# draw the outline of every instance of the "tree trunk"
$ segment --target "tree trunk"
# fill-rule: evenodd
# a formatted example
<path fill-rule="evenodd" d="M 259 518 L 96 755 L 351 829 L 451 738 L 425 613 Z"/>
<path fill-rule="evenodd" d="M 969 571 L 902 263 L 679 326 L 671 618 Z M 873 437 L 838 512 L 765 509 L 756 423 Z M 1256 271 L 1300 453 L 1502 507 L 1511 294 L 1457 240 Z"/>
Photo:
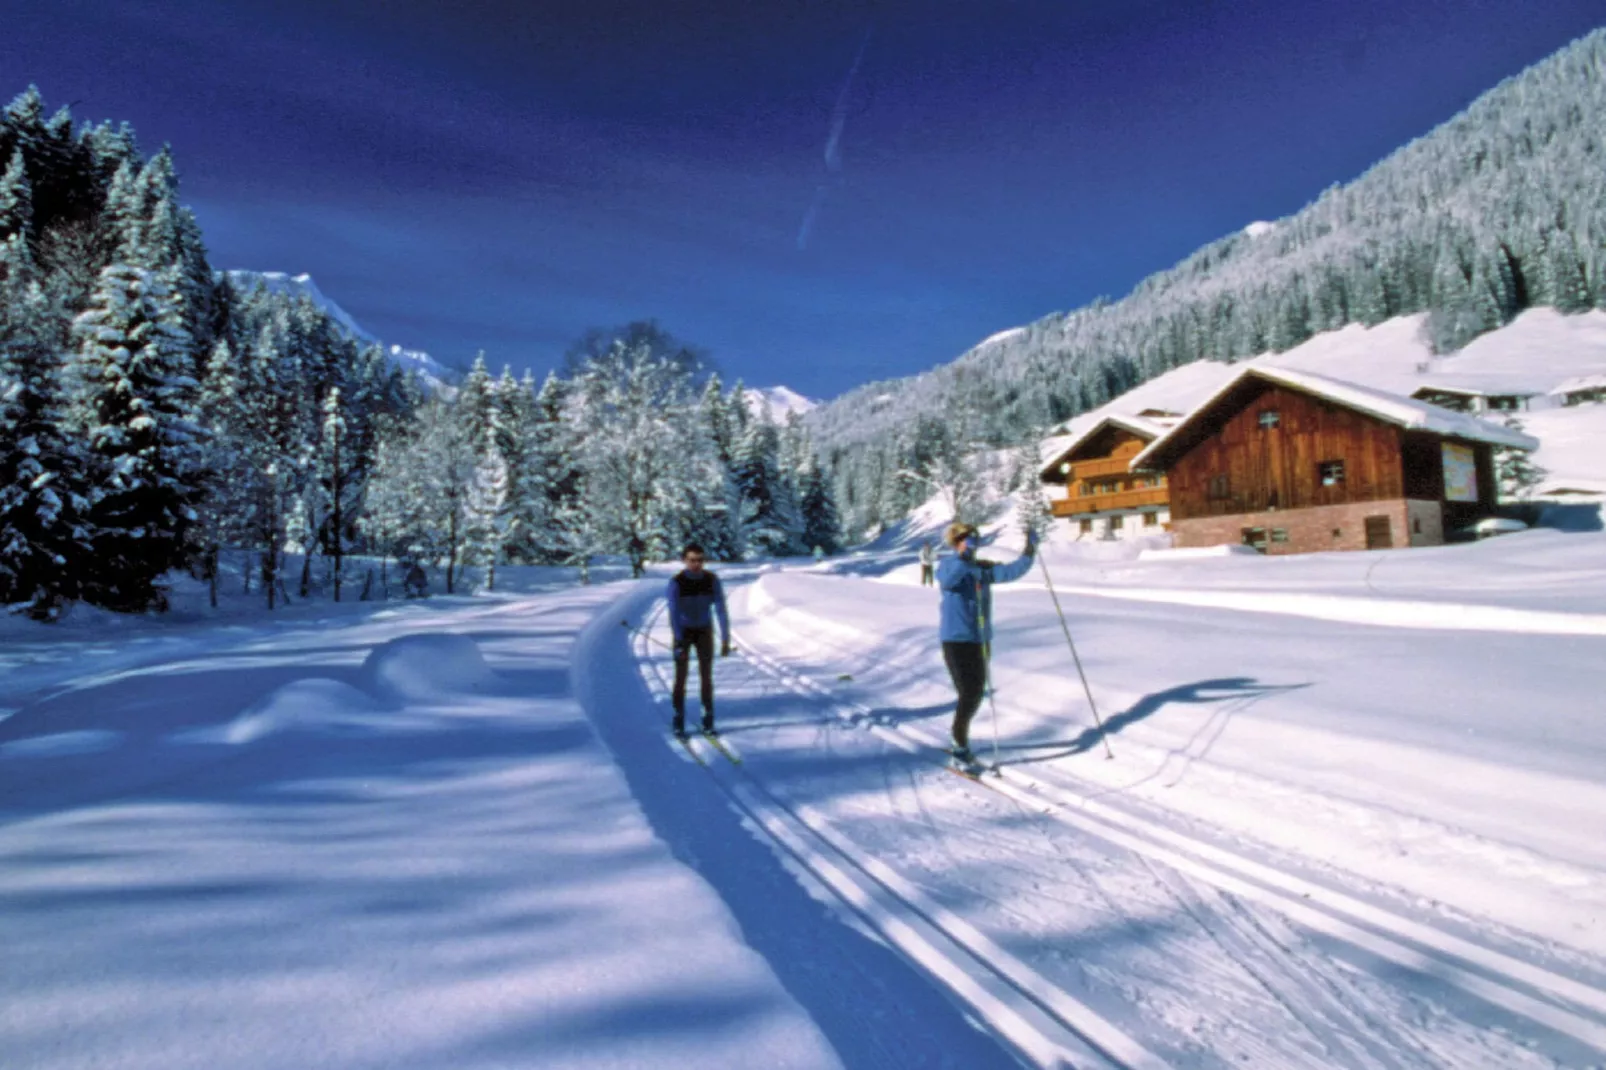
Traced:
<path fill-rule="evenodd" d="M 300 597 L 305 600 L 309 597 L 310 591 L 311 561 L 313 555 L 311 546 L 305 546 L 303 550 L 303 566 L 300 579 L 299 592 Z"/>
<path fill-rule="evenodd" d="M 334 460 L 331 479 L 333 492 L 332 509 L 332 545 L 334 601 L 340 603 L 343 568 L 343 528 L 342 500 L 344 492 L 344 482 L 342 475 L 341 441 L 338 435 L 334 447 Z"/>
<path fill-rule="evenodd" d="M 454 508 L 448 524 L 449 537 L 447 566 L 446 571 L 446 594 L 454 594 L 454 573 L 458 557 L 458 518 L 456 509 Z"/>

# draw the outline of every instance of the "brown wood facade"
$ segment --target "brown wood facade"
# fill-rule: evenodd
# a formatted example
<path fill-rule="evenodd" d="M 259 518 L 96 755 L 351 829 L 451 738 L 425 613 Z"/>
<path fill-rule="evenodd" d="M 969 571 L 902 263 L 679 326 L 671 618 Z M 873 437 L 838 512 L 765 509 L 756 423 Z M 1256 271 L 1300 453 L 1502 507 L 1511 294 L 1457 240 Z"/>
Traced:
<path fill-rule="evenodd" d="M 1052 481 L 1065 483 L 1065 497 L 1051 500 L 1050 507 L 1054 517 L 1073 518 L 1102 513 L 1165 508 L 1170 500 L 1166 477 L 1160 473 L 1130 471 L 1131 460 L 1153 440 L 1111 423 L 1101 429 L 1059 460 L 1069 471 L 1054 471 Z"/>
<path fill-rule="evenodd" d="M 1404 498 L 1400 429 L 1369 416 L 1265 381 L 1251 379 L 1244 382 L 1244 396 L 1221 406 L 1224 422 L 1168 468 L 1173 519 Z M 1342 477 L 1324 484 L 1322 464 L 1342 463 Z M 1274 414 L 1277 426 L 1262 425 L 1268 414 Z"/>
<path fill-rule="evenodd" d="M 1175 445 L 1168 468 L 1171 520 L 1181 546 L 1241 541 L 1228 516 L 1242 519 L 1242 541 L 1283 552 L 1380 546 L 1376 531 L 1362 541 L 1364 529 L 1353 531 L 1357 520 L 1378 527 L 1384 515 L 1400 514 L 1391 545 L 1421 545 L 1442 541 L 1444 532 L 1459 529 L 1490 513 L 1496 499 L 1493 451 L 1487 443 L 1457 442 L 1471 451 L 1476 466 L 1477 502 L 1447 501 L 1442 435 L 1407 430 L 1366 413 L 1263 379 L 1248 376 L 1184 432 L 1188 439 Z M 1299 525 L 1288 513 L 1299 510 L 1314 511 L 1311 525 Z"/>

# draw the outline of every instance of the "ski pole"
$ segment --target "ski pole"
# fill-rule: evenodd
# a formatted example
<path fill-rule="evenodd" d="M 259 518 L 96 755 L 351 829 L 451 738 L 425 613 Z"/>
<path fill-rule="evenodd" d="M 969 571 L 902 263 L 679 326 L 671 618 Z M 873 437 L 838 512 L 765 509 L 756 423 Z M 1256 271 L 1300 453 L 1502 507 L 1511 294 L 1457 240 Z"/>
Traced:
<path fill-rule="evenodd" d="M 1107 759 L 1113 759 L 1113 754 L 1078 654 L 1044 559 L 1040 555 L 1038 560 L 1069 648 L 1071 652 L 1105 750 Z"/>
<path fill-rule="evenodd" d="M 660 639 L 645 630 L 645 627 L 639 628 L 633 628 L 628 619 L 622 619 L 621 624 L 633 636 L 642 636 L 650 642 L 655 643 L 673 653 L 673 647 L 665 643 Z"/>
<path fill-rule="evenodd" d="M 988 700 L 991 717 L 993 742 L 993 766 L 992 771 L 995 776 L 1001 775 L 999 769 L 999 738 L 996 705 L 990 680 L 990 641 L 987 636 L 987 618 L 983 609 L 982 595 L 983 589 L 979 576 L 976 581 L 978 620 L 979 630 L 983 640 L 982 644 L 984 664 L 984 690 Z"/>

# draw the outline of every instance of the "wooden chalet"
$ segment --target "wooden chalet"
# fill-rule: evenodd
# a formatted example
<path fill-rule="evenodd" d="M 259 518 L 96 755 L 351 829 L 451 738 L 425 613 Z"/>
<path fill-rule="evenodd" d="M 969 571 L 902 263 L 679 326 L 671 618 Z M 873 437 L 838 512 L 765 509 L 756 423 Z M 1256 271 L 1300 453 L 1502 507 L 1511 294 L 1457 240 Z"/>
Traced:
<path fill-rule="evenodd" d="M 1054 517 L 1070 520 L 1080 539 L 1113 539 L 1160 531 L 1169 519 L 1169 496 L 1164 475 L 1148 472 L 1131 472 L 1130 461 L 1171 426 L 1171 414 L 1137 417 L 1111 414 L 1101 419 L 1060 449 L 1040 472 L 1041 482 L 1066 488 L 1063 497 L 1050 496 L 1049 504 Z"/>
<path fill-rule="evenodd" d="M 1559 384 L 1551 393 L 1563 406 L 1571 407 L 1587 404 L 1606 403 L 1606 374 L 1596 374 L 1572 378 Z"/>
<path fill-rule="evenodd" d="M 1528 435 L 1424 402 L 1305 372 L 1259 365 L 1248 367 L 1132 459 L 1132 468 L 1166 475 L 1174 546 L 1189 548 L 1242 542 L 1269 554 L 1434 545 L 1492 513 L 1497 500 L 1493 453 L 1497 447 L 1531 450 L 1539 444 Z"/>
<path fill-rule="evenodd" d="M 1530 385 L 1462 378 L 1430 381 L 1414 390 L 1411 397 L 1442 408 L 1478 415 L 1486 413 L 1514 413 L 1528 411 L 1536 398 L 1543 399 L 1546 392 Z"/>

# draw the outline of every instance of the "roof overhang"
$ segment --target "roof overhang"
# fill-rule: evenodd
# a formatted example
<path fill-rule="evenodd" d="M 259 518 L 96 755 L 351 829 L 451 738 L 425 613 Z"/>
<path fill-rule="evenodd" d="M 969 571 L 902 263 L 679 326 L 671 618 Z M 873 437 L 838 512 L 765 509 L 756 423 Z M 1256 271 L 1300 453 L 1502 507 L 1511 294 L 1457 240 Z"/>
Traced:
<path fill-rule="evenodd" d="M 1444 437 L 1525 450 L 1538 449 L 1538 440 L 1521 432 L 1417 400 L 1312 373 L 1266 365 L 1251 365 L 1222 385 L 1178 424 L 1162 433 L 1132 460 L 1132 469 L 1163 470 L 1197 442 L 1201 425 L 1229 398 L 1255 379 L 1319 398 L 1328 403 L 1358 411 L 1400 428 Z"/>
<path fill-rule="evenodd" d="M 1164 426 L 1142 418 L 1115 413 L 1104 416 L 1065 444 L 1040 471 L 1039 482 L 1060 482 L 1061 468 L 1075 452 L 1103 430 L 1113 426 L 1127 431 L 1149 443 L 1165 431 Z"/>

